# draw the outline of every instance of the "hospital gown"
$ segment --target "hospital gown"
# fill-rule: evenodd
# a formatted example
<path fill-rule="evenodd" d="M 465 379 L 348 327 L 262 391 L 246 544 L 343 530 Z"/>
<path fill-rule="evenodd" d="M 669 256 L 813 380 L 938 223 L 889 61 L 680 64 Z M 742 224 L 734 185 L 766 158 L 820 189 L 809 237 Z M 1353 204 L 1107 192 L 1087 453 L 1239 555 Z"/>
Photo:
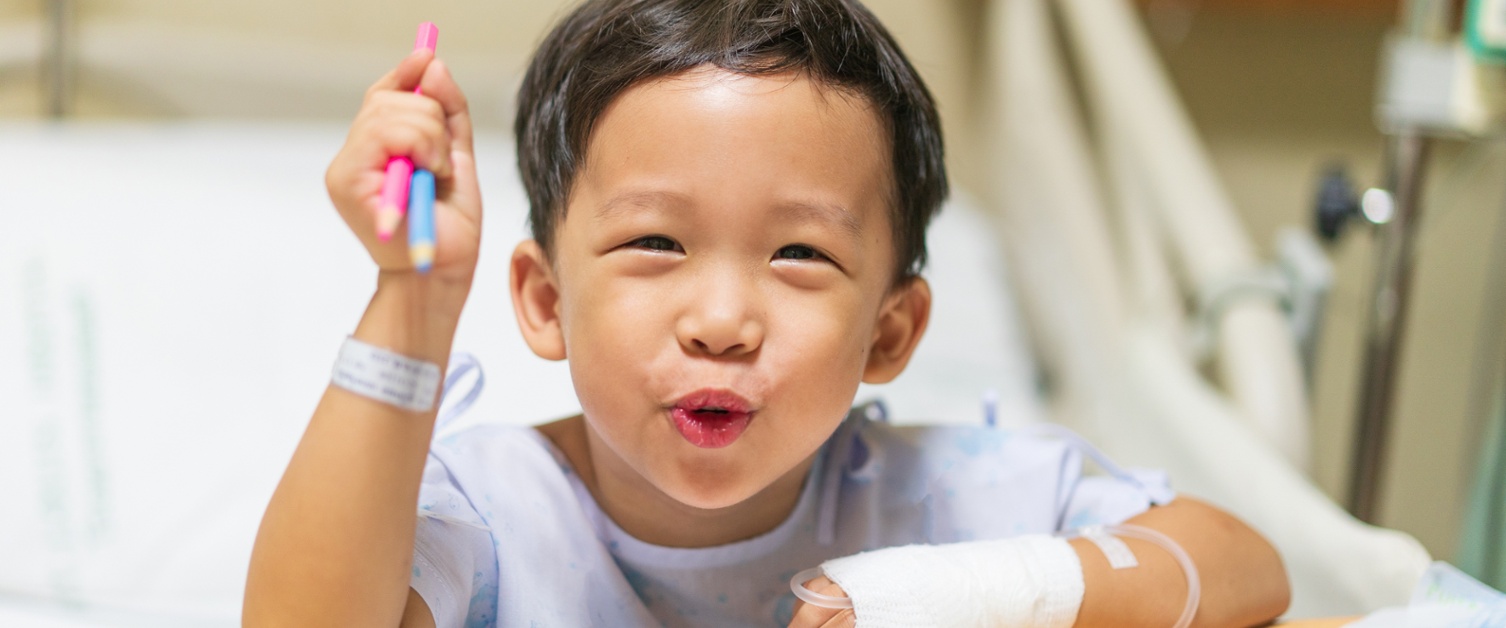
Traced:
<path fill-rule="evenodd" d="M 870 419 L 871 406 L 855 409 L 822 448 L 793 511 L 780 525 L 759 537 L 715 547 L 677 548 L 652 545 L 631 537 L 602 512 L 559 449 L 533 428 L 492 425 L 471 427 L 433 443 L 422 482 L 411 585 L 429 605 L 438 626 L 786 626 L 796 603 L 788 582 L 795 573 L 829 559 L 877 548 L 917 543 L 955 543 L 1118 523 L 1148 509 L 1153 494 L 1170 494 L 1161 473 L 1134 471 L 1121 477 L 1083 476 L 1082 454 L 1065 441 L 982 427 L 896 426 Z"/>

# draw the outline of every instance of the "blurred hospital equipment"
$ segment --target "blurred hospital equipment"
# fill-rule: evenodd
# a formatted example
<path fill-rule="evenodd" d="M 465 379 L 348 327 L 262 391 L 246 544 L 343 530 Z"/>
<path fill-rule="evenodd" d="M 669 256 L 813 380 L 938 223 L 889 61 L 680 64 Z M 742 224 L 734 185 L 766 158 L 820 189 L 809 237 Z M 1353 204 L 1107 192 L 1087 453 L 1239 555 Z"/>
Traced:
<path fill-rule="evenodd" d="M 1405 333 L 1416 244 L 1425 230 L 1423 191 L 1434 144 L 1450 141 L 1468 144 L 1462 163 L 1477 167 L 1487 149 L 1497 146 L 1506 133 L 1506 4 L 1496 0 L 1470 0 L 1464 4 L 1434 0 L 1410 0 L 1403 4 L 1401 26 L 1386 43 L 1375 117 L 1389 137 L 1385 184 L 1356 194 L 1341 167 L 1326 173 L 1317 207 L 1317 222 L 1325 237 L 1336 240 L 1345 224 L 1359 218 L 1375 227 L 1381 238 L 1367 317 L 1364 369 L 1350 482 L 1350 510 L 1363 520 L 1374 520 L 1391 427 L 1400 350 Z M 1465 452 L 1464 461 L 1475 479 L 1467 504 L 1463 537 L 1458 554 L 1461 567 L 1492 586 L 1506 586 L 1506 401 L 1506 371 L 1499 362 L 1506 307 L 1506 212 L 1500 213 L 1487 271 L 1468 400 L 1469 435 L 1478 442 L 1479 453 Z M 1462 182 L 1452 177 L 1441 182 L 1445 195 Z M 1450 209 L 1439 197 L 1439 210 Z"/>
<path fill-rule="evenodd" d="M 997 74 L 993 89 L 999 116 L 993 143 L 1001 207 L 1000 232 L 1042 362 L 1051 369 L 1056 417 L 1088 435 L 1121 461 L 1167 468 L 1182 490 L 1209 497 L 1266 533 L 1287 558 L 1294 585 L 1293 615 L 1336 614 L 1398 603 L 1425 569 L 1429 556 L 1411 537 L 1357 522 L 1315 489 L 1303 473 L 1308 442 L 1306 407 L 1296 343 L 1271 293 L 1225 305 L 1219 325 L 1218 385 L 1203 377 L 1185 346 L 1187 313 L 1181 304 L 1216 282 L 1260 271 L 1234 215 L 1129 6 L 1115 0 L 1013 0 L 990 5 L 989 40 Z M 1080 116 L 1072 92 L 1072 80 L 1080 82 L 1087 110 Z M 1072 76 L 1059 50 L 1067 50 L 1081 76 Z M 1082 123 L 1093 120 L 1093 135 Z"/>
<path fill-rule="evenodd" d="M 1347 218 L 1361 218 L 1375 226 L 1379 239 L 1365 333 L 1364 371 L 1355 427 L 1353 469 L 1350 475 L 1349 508 L 1359 519 L 1374 521 L 1391 423 L 1400 350 L 1405 335 L 1417 238 L 1423 216 L 1422 196 L 1432 145 L 1440 138 L 1480 141 L 1506 132 L 1506 4 L 1496 0 L 1467 0 L 1462 17 L 1454 12 L 1461 4 L 1442 0 L 1408 0 L 1401 4 L 1403 19 L 1399 30 L 1387 41 L 1375 117 L 1388 136 L 1384 183 L 1344 202 L 1332 203 L 1334 193 L 1345 194 L 1342 174 L 1331 174 L 1325 184 L 1328 203 L 1320 200 L 1318 222 L 1326 237 L 1335 238 Z M 1484 412 L 1477 402 L 1472 413 Z"/>
<path fill-rule="evenodd" d="M 0 430 L 0 502 L 21 505 L 0 514 L 0 614 L 125 625 L 234 625 L 255 523 L 326 380 L 334 349 L 357 318 L 372 286 L 368 263 L 325 200 L 319 175 L 343 138 L 343 125 L 220 123 L 0 125 L 0 171 L 18 175 L 0 190 L 0 207 L 27 207 L 0 234 L 0 398 L 13 400 Z M 987 4 L 997 192 L 1001 206 L 984 208 L 960 193 L 931 234 L 937 313 L 920 353 L 900 382 L 880 390 L 899 419 L 979 422 L 978 395 L 993 388 L 1006 424 L 1054 418 L 1082 431 L 1123 463 L 1167 468 L 1179 489 L 1202 496 L 1251 522 L 1281 549 L 1294 579 L 1293 617 L 1350 614 L 1402 603 L 1429 562 L 1425 550 L 1403 533 L 1362 525 L 1321 494 L 1306 476 L 1310 446 L 1302 353 L 1288 311 L 1321 303 L 1326 269 L 1298 239 L 1278 265 L 1260 263 L 1127 3 L 1122 0 L 1001 0 Z M 478 355 L 488 371 L 489 390 L 462 420 L 538 421 L 576 411 L 565 368 L 535 361 L 512 331 L 502 261 L 522 230 L 523 202 L 506 139 L 489 135 L 478 142 L 488 217 L 481 268 L 455 347 Z M 100 50 L 80 41 L 78 63 L 109 63 Z M 117 75 L 144 77 L 148 72 L 116 58 Z M 358 94 L 365 78 L 340 77 Z M 167 63 L 165 54 L 137 57 L 140 62 Z M 1086 96 L 1080 116 L 1071 81 Z M 121 41 L 141 41 L 141 33 L 115 32 Z M 309 83 L 331 78 L 310 67 Z M 1062 49 L 1082 72 L 1071 75 Z"/>

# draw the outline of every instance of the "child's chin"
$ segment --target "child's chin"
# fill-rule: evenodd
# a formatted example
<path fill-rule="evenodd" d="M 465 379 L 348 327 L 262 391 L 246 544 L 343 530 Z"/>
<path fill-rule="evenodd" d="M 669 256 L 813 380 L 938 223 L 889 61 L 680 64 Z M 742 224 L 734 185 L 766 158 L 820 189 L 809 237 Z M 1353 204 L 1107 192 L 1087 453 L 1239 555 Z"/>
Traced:
<path fill-rule="evenodd" d="M 724 476 L 710 479 L 694 478 L 677 478 L 676 485 L 672 490 L 664 490 L 670 497 L 687 506 L 703 510 L 717 510 L 738 505 L 753 497 L 765 487 L 755 485 L 749 480 L 735 481 Z"/>

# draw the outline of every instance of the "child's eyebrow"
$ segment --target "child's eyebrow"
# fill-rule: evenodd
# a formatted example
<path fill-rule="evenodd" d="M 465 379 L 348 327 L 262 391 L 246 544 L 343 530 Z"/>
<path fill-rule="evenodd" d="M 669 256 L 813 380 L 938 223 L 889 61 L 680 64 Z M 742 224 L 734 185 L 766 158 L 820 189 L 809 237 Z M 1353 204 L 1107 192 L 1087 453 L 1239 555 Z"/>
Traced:
<path fill-rule="evenodd" d="M 775 210 L 792 220 L 799 222 L 810 221 L 823 223 L 834 228 L 853 239 L 861 238 L 862 223 L 856 215 L 840 205 L 824 203 L 812 203 L 797 201 L 788 201 L 777 206 Z"/>
<path fill-rule="evenodd" d="M 677 193 L 665 191 L 634 191 L 617 195 L 605 202 L 596 210 L 595 217 L 596 221 L 603 222 L 625 213 L 664 207 L 675 208 L 688 204 L 689 198 Z"/>
<path fill-rule="evenodd" d="M 779 217 L 794 222 L 815 222 L 824 224 L 854 239 L 861 237 L 862 222 L 856 215 L 841 205 L 822 202 L 792 201 L 779 202 L 773 209 Z M 596 210 L 595 219 L 599 222 L 609 220 L 621 214 L 637 211 L 660 209 L 679 210 L 690 204 L 689 198 L 681 194 L 665 191 L 635 191 L 618 195 L 604 203 Z"/>

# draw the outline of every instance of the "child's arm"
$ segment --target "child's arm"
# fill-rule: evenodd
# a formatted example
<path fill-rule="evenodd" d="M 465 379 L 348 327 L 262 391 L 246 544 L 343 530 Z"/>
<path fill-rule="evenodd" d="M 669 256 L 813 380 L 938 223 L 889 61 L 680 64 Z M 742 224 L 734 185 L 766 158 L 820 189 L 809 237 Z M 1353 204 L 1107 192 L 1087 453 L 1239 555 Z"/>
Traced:
<path fill-rule="evenodd" d="M 1199 572 L 1202 595 L 1192 626 L 1252 626 L 1268 624 L 1286 610 L 1291 595 L 1281 557 L 1265 539 L 1232 516 L 1202 502 L 1181 495 L 1169 505 L 1154 508 L 1125 522 L 1159 531 L 1175 540 L 1190 555 Z M 1183 609 L 1187 591 L 1186 579 L 1178 563 L 1162 548 L 1137 539 L 1123 539 L 1132 550 L 1140 566 L 1122 570 L 1112 570 L 1102 552 L 1086 538 L 1070 541 L 1083 568 L 1084 596 L 1074 625 L 1081 628 L 1101 627 L 1172 626 Z M 854 616 L 851 609 L 840 611 L 800 604 L 790 627 L 840 625 Z M 828 595 L 843 596 L 842 588 L 823 576 L 806 584 L 809 589 Z"/>
<path fill-rule="evenodd" d="M 1177 542 L 1189 554 L 1198 569 L 1202 593 L 1193 626 L 1256 626 L 1271 622 L 1287 609 L 1291 595 L 1283 562 L 1273 547 L 1260 535 L 1233 516 L 1195 499 L 1180 495 L 1171 504 L 1151 509 L 1125 522 L 1160 531 Z M 1140 564 L 1134 569 L 1112 570 L 1102 552 L 1087 539 L 1072 540 L 1083 568 L 1085 593 L 1075 626 L 1082 627 L 1113 626 L 1170 626 L 1176 621 L 1186 599 L 1187 583 L 1180 567 L 1166 550 L 1137 539 L 1125 539 Z"/>
<path fill-rule="evenodd" d="M 436 411 L 416 412 L 394 407 L 333 386 L 327 388 L 264 514 L 251 559 L 242 616 L 245 625 L 395 626 L 404 621 L 414 541 L 417 498 Z M 380 267 L 375 293 L 353 336 L 366 343 L 445 367 L 460 313 L 469 291 L 479 245 L 480 203 L 471 148 L 471 132 L 465 99 L 443 65 L 424 52 L 415 52 L 369 90 L 348 138 L 325 176 L 334 205 Z M 427 276 L 413 272 L 402 232 L 385 243 L 376 239 L 374 222 L 388 155 L 409 155 L 418 166 L 433 171 L 440 183 L 435 213 L 438 256 Z M 411 93 L 420 82 L 423 96 Z"/>

